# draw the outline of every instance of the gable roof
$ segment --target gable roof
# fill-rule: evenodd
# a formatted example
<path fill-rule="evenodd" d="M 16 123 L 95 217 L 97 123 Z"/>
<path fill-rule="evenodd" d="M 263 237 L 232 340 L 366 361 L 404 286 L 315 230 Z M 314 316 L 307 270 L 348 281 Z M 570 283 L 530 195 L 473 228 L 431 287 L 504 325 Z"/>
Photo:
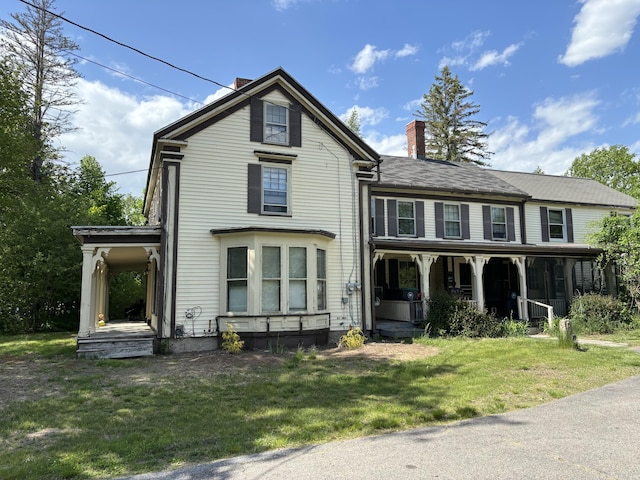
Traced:
<path fill-rule="evenodd" d="M 528 198 L 528 194 L 516 186 L 493 175 L 489 171 L 474 164 L 431 159 L 419 159 L 410 157 L 382 156 L 382 162 L 380 166 L 380 181 L 377 185 L 385 187 L 406 188 L 462 194 L 481 194 Z"/>
<path fill-rule="evenodd" d="M 158 130 L 154 134 L 146 187 L 147 195 L 150 195 L 153 168 L 156 157 L 164 144 L 183 143 L 192 135 L 233 112 L 248 105 L 252 97 L 262 96 L 271 91 L 277 89 L 287 96 L 291 101 L 300 104 L 303 112 L 309 116 L 319 128 L 323 129 L 350 152 L 356 160 L 365 160 L 375 163 L 379 162 L 379 155 L 344 123 L 283 69 L 280 67 L 252 81 L 243 79 L 239 88 L 230 91 L 230 93 Z M 149 200 L 145 197 L 145 207 Z"/>
<path fill-rule="evenodd" d="M 594 180 L 585 178 L 505 171 L 489 170 L 492 175 L 503 180 L 528 193 L 532 200 L 548 202 L 627 208 L 635 208 L 638 202 L 635 198 L 606 186 Z"/>

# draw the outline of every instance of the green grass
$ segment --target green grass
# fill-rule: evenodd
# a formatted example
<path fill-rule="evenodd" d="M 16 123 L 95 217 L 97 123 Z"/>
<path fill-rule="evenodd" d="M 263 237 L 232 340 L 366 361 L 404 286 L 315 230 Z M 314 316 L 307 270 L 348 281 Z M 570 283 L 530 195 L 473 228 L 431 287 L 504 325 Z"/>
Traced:
<path fill-rule="evenodd" d="M 48 358 L 60 355 L 69 356 L 75 354 L 76 344 L 75 336 L 69 333 L 40 333 L 36 334 L 9 336 L 0 336 L 0 357 L 36 355 Z"/>
<path fill-rule="evenodd" d="M 435 349 L 438 353 L 419 360 L 399 362 L 356 357 L 324 357 L 320 351 L 304 354 L 299 351 L 272 365 L 240 369 L 226 375 L 168 376 L 148 382 L 136 381 L 136 375 L 160 361 L 156 358 L 119 361 L 79 361 L 72 358 L 63 337 L 53 336 L 50 347 L 44 338 L 16 340 L 25 345 L 12 347 L 13 340 L 0 338 L 0 367 L 22 357 L 51 356 L 37 368 L 48 369 L 48 383 L 55 395 L 34 400 L 19 400 L 0 406 L 0 478 L 99 478 L 153 471 L 242 454 L 330 441 L 436 424 L 533 406 L 621 379 L 640 374 L 640 355 L 625 349 L 586 346 L 582 351 L 558 348 L 556 342 L 523 338 L 468 340 L 417 340 Z"/>

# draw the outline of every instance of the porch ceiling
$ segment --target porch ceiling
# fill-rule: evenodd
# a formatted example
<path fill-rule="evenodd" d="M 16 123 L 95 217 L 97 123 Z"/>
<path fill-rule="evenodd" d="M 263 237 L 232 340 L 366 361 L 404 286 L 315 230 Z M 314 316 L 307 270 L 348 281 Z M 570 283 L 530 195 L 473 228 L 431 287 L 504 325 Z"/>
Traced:
<path fill-rule="evenodd" d="M 123 271 L 145 272 L 148 259 L 148 254 L 145 248 L 132 246 L 130 247 L 112 247 L 109 252 L 105 257 L 105 261 L 109 266 L 111 272 L 115 273 Z"/>

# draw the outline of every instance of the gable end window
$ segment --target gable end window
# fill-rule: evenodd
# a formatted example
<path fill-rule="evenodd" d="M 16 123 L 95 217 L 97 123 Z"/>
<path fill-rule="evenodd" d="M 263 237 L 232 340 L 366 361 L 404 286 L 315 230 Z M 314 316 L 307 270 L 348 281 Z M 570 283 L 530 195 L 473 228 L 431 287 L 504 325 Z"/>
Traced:
<path fill-rule="evenodd" d="M 250 106 L 251 110 L 250 117 L 250 141 L 272 144 L 299 147 L 301 146 L 301 109 L 299 105 L 281 105 L 259 99 L 252 96 Z"/>
<path fill-rule="evenodd" d="M 248 213 L 252 213 L 274 215 L 290 215 L 291 211 L 290 176 L 290 166 L 277 163 L 270 164 L 248 164 Z"/>

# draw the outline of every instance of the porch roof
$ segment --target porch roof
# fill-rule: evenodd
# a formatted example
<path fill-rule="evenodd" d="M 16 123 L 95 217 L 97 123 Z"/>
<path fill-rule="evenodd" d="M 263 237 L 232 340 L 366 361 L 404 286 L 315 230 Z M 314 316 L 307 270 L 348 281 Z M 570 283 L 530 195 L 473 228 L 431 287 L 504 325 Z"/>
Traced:
<path fill-rule="evenodd" d="M 474 255 L 484 254 L 488 255 L 515 256 L 527 256 L 550 257 L 556 256 L 565 257 L 596 257 L 602 251 L 585 244 L 553 243 L 546 245 L 525 244 L 502 242 L 483 243 L 477 242 L 433 241 L 406 239 L 384 239 L 374 238 L 371 243 L 374 250 L 395 250 L 402 253 L 411 252 L 417 252 L 441 254 Z"/>
<path fill-rule="evenodd" d="M 161 226 L 71 226 L 73 234 L 82 245 L 88 244 L 97 245 L 128 244 L 134 245 L 147 244 L 160 244 L 161 234 Z"/>

